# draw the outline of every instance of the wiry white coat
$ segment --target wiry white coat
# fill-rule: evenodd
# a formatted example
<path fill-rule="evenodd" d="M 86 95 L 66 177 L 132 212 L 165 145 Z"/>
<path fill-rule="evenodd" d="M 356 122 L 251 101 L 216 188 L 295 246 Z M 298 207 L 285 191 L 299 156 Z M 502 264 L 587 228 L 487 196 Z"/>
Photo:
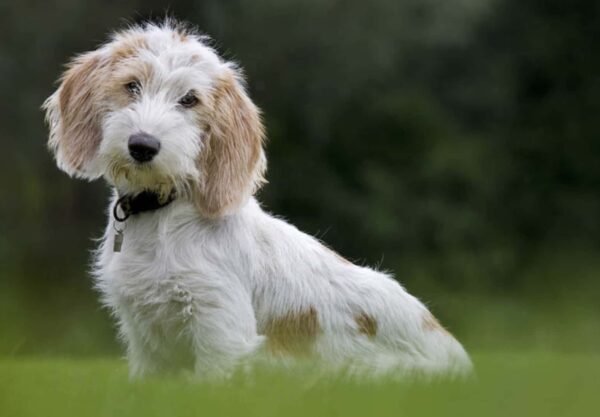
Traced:
<path fill-rule="evenodd" d="M 286 358 L 268 347 L 269 327 L 274 321 L 290 319 L 293 337 L 293 316 L 309 317 L 311 336 L 307 352 L 325 368 L 372 375 L 402 375 L 413 372 L 462 374 L 470 369 L 470 360 L 460 344 L 436 322 L 424 305 L 404 290 L 391 276 L 345 260 L 319 242 L 289 224 L 264 212 L 251 194 L 260 183 L 264 166 L 262 130 L 256 109 L 246 96 L 234 66 L 223 61 L 198 36 L 169 25 L 137 27 L 115 36 L 111 42 L 77 59 L 64 77 L 62 86 L 45 103 L 50 131 L 50 147 L 55 153 L 58 165 L 69 174 L 90 179 L 102 176 L 116 188 L 109 214 L 119 195 L 152 189 L 163 194 L 174 187 L 179 197 L 165 208 L 130 216 L 125 225 L 122 251 L 113 251 L 115 225 L 110 213 L 106 232 L 95 257 L 94 275 L 104 301 L 118 320 L 121 336 L 126 343 L 133 376 L 192 367 L 200 378 L 222 377 L 255 358 Z M 138 164 L 128 155 L 127 137 L 142 130 L 161 139 L 162 149 L 151 163 Z M 141 92 L 132 97 L 125 96 L 121 85 L 139 72 Z M 177 105 L 179 98 L 189 90 L 200 97 L 200 104 L 193 110 Z M 208 192 L 219 192 L 217 199 L 195 197 Z M 212 152 L 211 158 L 202 159 L 203 152 Z M 210 200 L 210 211 L 201 207 Z"/>
<path fill-rule="evenodd" d="M 241 359 L 260 353 L 265 339 L 262 332 L 269 320 L 295 311 L 302 312 L 314 306 L 321 329 L 313 348 L 314 357 L 330 368 L 378 374 L 401 375 L 411 371 L 465 373 L 470 367 L 469 359 L 460 344 L 443 329 L 424 326 L 431 315 L 424 305 L 404 290 L 392 277 L 380 272 L 348 263 L 317 241 L 289 224 L 264 212 L 253 198 L 237 212 L 221 220 L 208 220 L 200 217 L 192 204 L 178 200 L 166 208 L 132 217 L 125 231 L 125 239 L 121 253 L 113 252 L 114 231 L 111 219 L 97 257 L 95 274 L 106 303 L 116 312 L 123 338 L 128 342 L 128 354 L 134 374 L 158 371 L 177 365 L 192 364 L 200 377 L 208 375 L 225 375 Z M 361 311 L 377 320 L 377 333 L 373 338 L 361 333 L 355 318 Z"/>

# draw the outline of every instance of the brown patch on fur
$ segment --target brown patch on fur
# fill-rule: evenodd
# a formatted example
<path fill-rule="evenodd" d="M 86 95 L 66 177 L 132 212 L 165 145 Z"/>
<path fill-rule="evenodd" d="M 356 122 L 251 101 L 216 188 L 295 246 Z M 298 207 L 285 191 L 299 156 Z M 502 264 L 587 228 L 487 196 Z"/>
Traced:
<path fill-rule="evenodd" d="M 137 34 L 122 37 L 119 41 L 116 42 L 114 47 L 112 51 L 112 59 L 116 62 L 124 60 L 135 56 L 139 53 L 141 49 L 147 49 L 148 46 L 146 38 L 143 35 Z"/>
<path fill-rule="evenodd" d="M 378 325 L 375 319 L 371 316 L 364 313 L 362 313 L 355 317 L 355 321 L 358 327 L 359 332 L 371 338 L 375 337 L 377 333 Z"/>
<path fill-rule="evenodd" d="M 60 114 L 60 129 L 58 137 L 58 145 L 66 162 L 76 171 L 83 172 L 85 163 L 92 159 L 101 141 L 100 112 L 98 105 L 100 98 L 102 85 L 107 76 L 107 63 L 98 55 L 91 53 L 76 58 L 70 65 L 62 77 L 62 84 L 58 92 L 58 107 Z"/>
<path fill-rule="evenodd" d="M 122 107 L 128 105 L 135 98 L 126 90 L 125 85 L 130 82 L 135 81 L 139 81 L 142 85 L 147 85 L 154 75 L 154 68 L 150 63 L 140 60 L 128 60 L 121 63 L 113 63 L 113 71 L 109 80 L 105 83 L 106 95 L 118 106 Z"/>
<path fill-rule="evenodd" d="M 224 214 L 228 209 L 237 205 L 256 190 L 264 181 L 265 162 L 262 146 L 264 138 L 264 131 L 259 111 L 247 95 L 238 76 L 230 70 L 226 75 L 219 80 L 210 99 L 211 103 L 208 120 L 208 134 L 204 141 L 199 163 L 202 174 L 202 179 L 196 199 L 200 212 L 209 217 L 218 217 Z"/>
<path fill-rule="evenodd" d="M 265 329 L 265 333 L 267 337 L 267 348 L 271 353 L 281 354 L 304 355 L 309 353 L 318 335 L 321 331 L 316 309 L 312 305 L 309 309 L 303 312 L 290 312 L 283 316 L 272 320 L 267 325 Z"/>
<path fill-rule="evenodd" d="M 153 70 L 149 63 L 139 60 L 131 59 L 138 56 L 142 50 L 148 48 L 148 43 L 143 34 L 121 34 L 114 43 L 111 53 L 111 61 L 113 73 L 110 81 L 106 83 L 107 94 L 117 105 L 122 107 L 128 105 L 131 101 L 132 97 L 125 89 L 125 85 L 130 82 L 137 80 L 143 83 L 147 81 L 151 78 Z"/>

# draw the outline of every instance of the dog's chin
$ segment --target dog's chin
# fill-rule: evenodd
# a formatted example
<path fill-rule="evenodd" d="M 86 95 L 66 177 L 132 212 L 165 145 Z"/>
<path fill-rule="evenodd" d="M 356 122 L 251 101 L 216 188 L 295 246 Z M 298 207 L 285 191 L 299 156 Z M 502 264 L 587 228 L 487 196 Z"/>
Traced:
<path fill-rule="evenodd" d="M 114 166 L 109 170 L 105 176 L 106 180 L 119 191 L 119 194 L 137 194 L 143 191 L 153 191 L 159 194 L 169 195 L 173 189 L 179 188 L 176 182 L 172 176 L 160 171 L 153 163 L 137 164 L 139 163 L 129 163 L 118 166 Z"/>

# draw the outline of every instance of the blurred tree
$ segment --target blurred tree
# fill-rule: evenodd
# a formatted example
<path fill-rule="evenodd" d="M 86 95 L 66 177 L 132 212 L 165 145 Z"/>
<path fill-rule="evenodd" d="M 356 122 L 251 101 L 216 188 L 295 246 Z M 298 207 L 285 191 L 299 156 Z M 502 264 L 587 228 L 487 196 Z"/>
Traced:
<path fill-rule="evenodd" d="M 166 11 L 192 22 L 214 37 L 215 46 L 229 59 L 239 61 L 246 70 L 252 96 L 264 110 L 269 134 L 269 184 L 260 195 L 268 209 L 287 217 L 308 232 L 323 238 L 349 258 L 407 273 L 423 267 L 433 269 L 432 284 L 471 291 L 515 290 L 514 272 L 525 265 L 540 247 L 577 241 L 597 247 L 600 234 L 600 126 L 595 119 L 600 105 L 599 3 L 594 0 L 471 1 L 399 0 L 358 1 L 316 0 L 173 1 Z M 5 157 L 0 165 L 0 260 L 3 283 L 43 292 L 49 283 L 82 290 L 90 286 L 83 274 L 90 234 L 101 234 L 107 189 L 101 182 L 92 186 L 69 180 L 57 171 L 45 149 L 46 131 L 39 108 L 69 56 L 93 48 L 114 27 L 166 14 L 163 1 L 56 0 L 50 8 L 47 2 L 0 2 L 0 133 Z M 409 275 L 402 279 L 412 285 L 422 285 Z"/>

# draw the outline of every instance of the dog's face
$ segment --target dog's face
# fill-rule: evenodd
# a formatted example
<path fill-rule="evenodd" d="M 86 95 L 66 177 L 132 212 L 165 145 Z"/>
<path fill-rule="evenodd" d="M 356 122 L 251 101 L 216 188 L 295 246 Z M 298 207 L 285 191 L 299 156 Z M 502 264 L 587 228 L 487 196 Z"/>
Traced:
<path fill-rule="evenodd" d="M 198 36 L 166 24 L 162 26 L 151 25 L 131 29 L 113 36 L 112 41 L 98 49 L 75 58 L 63 75 L 60 87 L 45 103 L 46 117 L 50 128 L 49 145 L 55 155 L 58 166 L 70 175 L 90 179 L 102 176 L 123 194 L 151 190 L 167 194 L 174 188 L 179 194 L 191 197 L 203 214 L 211 217 L 220 216 L 241 203 L 261 185 L 266 163 L 262 147 L 263 133 L 259 112 L 244 90 L 240 74 L 232 64 L 224 62 Z"/>

